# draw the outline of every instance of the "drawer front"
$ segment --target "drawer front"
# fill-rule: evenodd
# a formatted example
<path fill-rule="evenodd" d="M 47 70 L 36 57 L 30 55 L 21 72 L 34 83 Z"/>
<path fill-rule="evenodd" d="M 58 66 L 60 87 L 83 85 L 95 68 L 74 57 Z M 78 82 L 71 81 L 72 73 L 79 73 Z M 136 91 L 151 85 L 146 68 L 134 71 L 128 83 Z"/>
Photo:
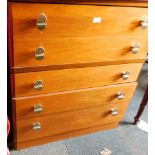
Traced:
<path fill-rule="evenodd" d="M 17 119 L 35 117 L 41 116 L 49 114 L 67 111 L 97 106 L 106 104 L 115 103 L 119 104 L 122 103 L 128 103 L 137 85 L 137 83 L 133 82 L 135 83 L 123 84 L 115 85 L 102 87 L 98 87 L 90 89 L 86 89 L 68 92 L 56 93 L 46 95 L 42 95 L 24 98 L 17 98 L 12 101 L 14 102 L 16 109 L 16 117 Z"/>
<path fill-rule="evenodd" d="M 115 35 L 130 35 L 139 36 L 137 35 L 143 36 L 147 34 L 147 30 L 140 27 L 142 21 L 147 19 L 147 8 L 127 7 L 100 6 L 80 5 L 75 5 L 53 4 L 43 4 L 13 3 L 12 7 L 13 23 L 13 31 L 14 37 L 27 38 L 34 38 L 58 36 L 92 36 Z"/>
<path fill-rule="evenodd" d="M 126 60 L 126 61 L 130 60 L 143 59 L 145 58 L 147 51 L 147 37 L 135 36 L 137 37 L 125 37 L 119 36 L 121 37 L 60 37 L 41 39 L 26 39 L 14 38 L 14 67 L 29 67 L 55 65 L 81 64 L 83 63 L 106 62 Z"/>
<path fill-rule="evenodd" d="M 123 83 L 136 81 L 137 78 L 139 73 L 142 66 L 142 63 L 136 63 L 134 64 L 129 64 L 115 65 L 105 66 L 93 67 L 81 68 L 71 69 L 55 70 L 38 72 L 26 73 L 15 74 L 14 76 L 15 82 L 15 97 L 25 96 L 30 95 L 34 95 L 53 92 L 59 92 L 76 89 L 86 88 L 106 85 L 113 84 Z"/>
<path fill-rule="evenodd" d="M 62 113 L 55 114 L 47 116 L 38 117 L 27 119 L 23 119 L 17 120 L 16 124 L 17 126 L 17 142 L 26 141 L 38 138 L 55 135 L 64 133 L 72 131 L 100 125 L 108 124 L 113 122 L 117 122 L 121 120 L 127 107 L 127 103 L 126 105 L 117 104 L 114 104 L 110 105 L 102 106 L 86 109 L 82 109 L 77 111 L 73 111 Z"/>

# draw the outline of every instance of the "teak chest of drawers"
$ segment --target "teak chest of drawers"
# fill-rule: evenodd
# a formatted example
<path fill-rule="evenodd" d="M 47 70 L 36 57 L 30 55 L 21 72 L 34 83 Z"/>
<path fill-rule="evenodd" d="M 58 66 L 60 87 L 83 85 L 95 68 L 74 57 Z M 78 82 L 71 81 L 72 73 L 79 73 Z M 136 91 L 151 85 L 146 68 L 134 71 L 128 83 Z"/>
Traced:
<path fill-rule="evenodd" d="M 11 84 L 14 137 L 14 144 L 16 149 L 19 149 L 71 137 L 106 129 L 117 127 L 123 117 L 137 85 L 136 81 L 146 56 L 147 52 L 147 1 L 141 1 L 131 0 L 125 1 L 94 1 L 92 0 L 88 1 L 72 0 L 68 2 L 59 0 L 36 0 L 32 1 L 24 0 L 10 0 L 8 7 L 9 35 L 8 39 L 9 43 L 9 56 Z"/>

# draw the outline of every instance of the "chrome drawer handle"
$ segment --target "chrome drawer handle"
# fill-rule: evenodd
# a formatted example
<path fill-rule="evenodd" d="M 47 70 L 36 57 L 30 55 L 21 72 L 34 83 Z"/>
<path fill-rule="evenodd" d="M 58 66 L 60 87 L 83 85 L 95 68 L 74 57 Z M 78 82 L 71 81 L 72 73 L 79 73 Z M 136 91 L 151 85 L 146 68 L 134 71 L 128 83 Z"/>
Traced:
<path fill-rule="evenodd" d="M 36 104 L 38 105 L 34 105 L 34 113 L 39 113 L 43 111 L 42 105 L 40 104 Z"/>
<path fill-rule="evenodd" d="M 38 121 L 37 123 L 33 123 L 33 130 L 40 130 L 41 129 L 41 125 Z"/>
<path fill-rule="evenodd" d="M 130 76 L 130 72 L 128 71 L 126 71 L 122 73 L 122 76 L 123 80 L 127 80 Z"/>
<path fill-rule="evenodd" d="M 148 19 L 144 19 L 146 20 L 142 20 L 140 23 L 140 25 L 142 29 L 146 29 L 148 26 Z"/>
<path fill-rule="evenodd" d="M 123 92 L 119 92 L 117 95 L 117 99 L 120 100 L 124 99 L 125 97 L 125 93 Z"/>
<path fill-rule="evenodd" d="M 37 60 L 43 60 L 44 58 L 44 51 L 45 51 L 43 47 L 38 47 L 37 49 L 36 47 L 35 56 Z"/>
<path fill-rule="evenodd" d="M 43 88 L 43 84 L 42 80 L 37 80 L 34 84 L 34 89 L 37 90 L 41 90 Z"/>
<path fill-rule="evenodd" d="M 118 109 L 111 109 L 111 115 L 114 116 L 118 114 Z"/>
<path fill-rule="evenodd" d="M 47 26 L 47 16 L 43 13 L 40 15 L 39 15 L 36 21 L 36 25 L 38 29 L 42 30 L 46 28 Z"/>
<path fill-rule="evenodd" d="M 132 54 L 135 54 L 139 52 L 140 50 L 140 45 L 138 44 L 136 44 L 132 46 L 131 49 Z"/>

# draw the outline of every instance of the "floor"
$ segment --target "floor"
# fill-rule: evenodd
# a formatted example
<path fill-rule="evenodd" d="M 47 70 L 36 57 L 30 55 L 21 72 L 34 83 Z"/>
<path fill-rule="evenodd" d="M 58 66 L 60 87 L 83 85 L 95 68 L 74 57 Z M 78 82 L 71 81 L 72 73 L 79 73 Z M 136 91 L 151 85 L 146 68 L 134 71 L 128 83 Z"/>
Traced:
<path fill-rule="evenodd" d="M 147 155 L 148 153 L 148 134 L 143 131 L 137 127 L 138 126 L 132 124 L 133 120 L 133 118 L 138 110 L 139 104 L 142 98 L 145 88 L 147 84 L 147 64 L 145 64 L 139 78 L 139 84 L 134 96 L 130 104 L 127 112 L 119 127 L 111 130 L 98 132 L 94 134 L 91 134 L 69 139 L 48 144 L 21 150 L 17 151 L 11 151 L 11 155 L 99 155 L 101 151 L 105 148 L 107 148 L 111 150 L 113 155 Z M 146 107 L 141 118 L 143 120 L 147 122 L 148 120 L 148 107 Z"/>

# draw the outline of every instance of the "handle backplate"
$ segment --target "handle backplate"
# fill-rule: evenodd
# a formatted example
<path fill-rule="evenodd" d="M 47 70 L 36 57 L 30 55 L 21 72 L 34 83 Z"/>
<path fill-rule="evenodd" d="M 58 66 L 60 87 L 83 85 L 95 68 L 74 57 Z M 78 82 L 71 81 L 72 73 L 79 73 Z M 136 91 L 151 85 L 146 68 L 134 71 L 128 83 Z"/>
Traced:
<path fill-rule="evenodd" d="M 36 21 L 36 25 L 38 29 L 43 30 L 47 27 L 47 16 L 43 13 L 39 15 Z"/>
<path fill-rule="evenodd" d="M 128 71 L 126 71 L 122 73 L 122 76 L 123 80 L 127 80 L 130 76 L 130 72 Z"/>
<path fill-rule="evenodd" d="M 34 123 L 33 124 L 33 130 L 40 130 L 41 128 L 41 124 L 38 122 Z"/>
<path fill-rule="evenodd" d="M 124 99 L 125 97 L 125 93 L 124 92 L 121 92 L 117 93 L 117 99 L 120 100 Z"/>
<path fill-rule="evenodd" d="M 34 82 L 34 89 L 37 90 L 41 90 L 43 88 L 43 84 L 42 80 L 38 80 Z"/>
<path fill-rule="evenodd" d="M 114 116 L 118 114 L 118 109 L 114 108 L 116 109 L 111 109 L 111 115 Z"/>
<path fill-rule="evenodd" d="M 34 113 L 41 113 L 43 110 L 43 108 L 41 104 L 37 104 L 35 105 L 34 106 Z"/>
<path fill-rule="evenodd" d="M 42 47 L 38 47 L 37 49 L 36 47 L 35 56 L 37 60 L 43 60 L 44 58 L 44 53 L 45 49 Z"/>

